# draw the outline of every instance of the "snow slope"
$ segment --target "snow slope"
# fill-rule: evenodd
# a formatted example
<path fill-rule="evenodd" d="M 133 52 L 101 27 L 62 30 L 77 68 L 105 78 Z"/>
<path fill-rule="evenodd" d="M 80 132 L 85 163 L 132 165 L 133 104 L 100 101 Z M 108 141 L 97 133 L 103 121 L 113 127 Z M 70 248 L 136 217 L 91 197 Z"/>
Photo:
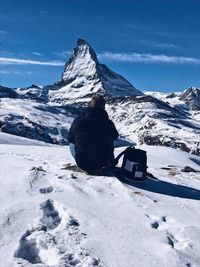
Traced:
<path fill-rule="evenodd" d="M 0 102 L 0 131 L 17 135 L 46 142 L 60 144 L 68 144 L 67 138 L 68 130 L 73 120 L 73 118 L 77 112 L 73 107 L 66 109 L 63 107 L 51 106 L 47 104 L 34 101 L 30 99 L 24 99 L 2 98 Z"/>
<path fill-rule="evenodd" d="M 0 144 L 4 144 L 19 145 L 24 145 L 45 146 L 52 146 L 51 144 L 36 140 L 26 138 L 10 134 L 6 133 L 0 132 Z"/>
<path fill-rule="evenodd" d="M 125 185 L 114 177 L 93 176 L 80 172 L 65 169 L 65 164 L 73 161 L 68 148 L 55 146 L 50 147 L 19 145 L 4 144 L 0 145 L 0 154 L 1 180 L 0 191 L 1 214 L 0 267 L 31 266 L 45 267 L 49 266 L 60 267 L 73 266 L 82 267 L 97 266 L 120 267 L 157 267 L 161 265 L 165 267 L 200 266 L 200 227 L 199 223 L 200 211 L 200 173 L 185 173 L 180 170 L 187 165 L 200 171 L 200 158 L 196 156 L 170 148 L 160 147 L 142 146 L 143 149 L 147 150 L 149 170 L 158 179 L 151 179 L 143 184 Z M 116 155 L 123 149 L 117 148 Z"/>

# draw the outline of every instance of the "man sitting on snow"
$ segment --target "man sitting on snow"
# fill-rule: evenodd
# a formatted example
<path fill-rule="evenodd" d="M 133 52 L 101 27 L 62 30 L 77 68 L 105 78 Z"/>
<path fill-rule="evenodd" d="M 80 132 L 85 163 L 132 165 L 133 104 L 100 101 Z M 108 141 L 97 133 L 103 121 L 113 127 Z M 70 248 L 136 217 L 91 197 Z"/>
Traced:
<path fill-rule="evenodd" d="M 114 161 L 114 142 L 118 137 L 118 133 L 113 122 L 108 118 L 108 114 L 105 110 L 105 99 L 100 95 L 94 95 L 88 105 L 79 117 L 74 120 L 69 131 L 68 138 L 69 143 L 70 141 L 70 150 L 72 155 L 75 159 L 78 166 L 82 169 L 90 173 L 103 167 L 113 166 L 112 165 Z"/>

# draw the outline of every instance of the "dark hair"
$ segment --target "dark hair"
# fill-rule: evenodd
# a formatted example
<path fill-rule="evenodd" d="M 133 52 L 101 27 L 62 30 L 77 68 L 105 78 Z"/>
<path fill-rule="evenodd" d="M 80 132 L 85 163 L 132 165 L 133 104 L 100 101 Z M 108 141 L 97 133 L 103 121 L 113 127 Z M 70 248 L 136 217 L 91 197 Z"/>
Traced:
<path fill-rule="evenodd" d="M 106 102 L 103 96 L 99 95 L 94 95 L 88 105 L 89 107 L 96 108 L 103 108 L 103 109 L 105 108 L 105 104 Z"/>

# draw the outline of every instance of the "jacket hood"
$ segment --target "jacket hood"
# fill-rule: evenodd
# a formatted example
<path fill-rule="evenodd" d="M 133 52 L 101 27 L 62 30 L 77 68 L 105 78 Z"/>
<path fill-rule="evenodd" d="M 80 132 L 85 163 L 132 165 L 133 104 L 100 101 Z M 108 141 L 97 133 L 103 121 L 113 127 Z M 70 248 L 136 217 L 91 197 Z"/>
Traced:
<path fill-rule="evenodd" d="M 83 115 L 83 117 L 91 120 L 108 120 L 108 115 L 106 111 L 104 109 L 100 108 L 94 108 L 88 107 L 84 110 Z"/>

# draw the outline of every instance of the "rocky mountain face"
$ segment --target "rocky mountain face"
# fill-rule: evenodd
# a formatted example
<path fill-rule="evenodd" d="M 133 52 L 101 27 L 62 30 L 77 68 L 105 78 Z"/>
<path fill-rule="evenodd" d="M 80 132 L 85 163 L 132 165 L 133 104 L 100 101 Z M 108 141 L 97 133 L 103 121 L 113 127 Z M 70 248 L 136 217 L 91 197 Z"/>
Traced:
<path fill-rule="evenodd" d="M 67 144 L 67 136 L 68 130 L 73 120 L 81 111 L 85 106 L 90 97 L 95 93 L 99 93 L 105 96 L 107 100 L 107 110 L 111 119 L 115 122 L 116 126 L 120 133 L 121 137 L 135 144 L 142 144 L 166 146 L 177 148 L 200 156 L 200 89 L 193 87 L 189 88 L 182 93 L 168 93 L 150 92 L 142 93 L 121 76 L 117 74 L 104 65 L 99 63 L 96 55 L 94 51 L 88 43 L 82 39 L 78 39 L 77 45 L 72 55 L 66 64 L 60 81 L 56 82 L 52 85 L 43 87 L 35 85 L 25 88 L 11 89 L 0 85 L 0 127 L 1 131 L 51 143 L 60 144 Z"/>
<path fill-rule="evenodd" d="M 121 134 L 125 138 L 137 144 L 157 145 L 171 147 L 195 154 L 200 156 L 200 119 L 193 119 L 193 113 L 175 106 L 170 105 L 167 101 L 165 102 L 149 95 L 139 97 L 129 97 L 125 99 L 109 100 L 107 109 L 111 118 L 115 123 Z"/>
<path fill-rule="evenodd" d="M 182 93 L 179 98 L 180 100 L 184 101 L 189 108 L 189 109 L 193 110 L 197 110 L 200 111 L 200 89 L 193 87 L 191 87 L 189 88 Z"/>
<path fill-rule="evenodd" d="M 19 97 L 22 98 L 26 98 L 38 101 L 39 102 L 48 102 L 48 94 L 49 90 L 48 87 L 39 86 L 32 84 L 31 86 L 24 88 L 20 88 L 16 89 L 16 93 L 17 92 Z"/>
<path fill-rule="evenodd" d="M 49 98 L 51 102 L 60 102 L 73 100 L 79 98 L 86 98 L 90 97 L 93 93 L 99 93 L 109 97 L 129 96 L 142 95 L 142 93 L 133 86 L 124 78 L 118 74 L 114 72 L 104 65 L 99 63 L 96 55 L 94 51 L 88 43 L 82 39 L 78 39 L 76 48 L 74 50 L 72 55 L 66 64 L 62 76 L 61 80 L 54 84 L 54 88 L 57 90 L 49 90 Z"/>
<path fill-rule="evenodd" d="M 17 98 L 18 96 L 17 92 L 14 90 L 10 88 L 2 86 L 0 86 L 0 98 Z"/>

